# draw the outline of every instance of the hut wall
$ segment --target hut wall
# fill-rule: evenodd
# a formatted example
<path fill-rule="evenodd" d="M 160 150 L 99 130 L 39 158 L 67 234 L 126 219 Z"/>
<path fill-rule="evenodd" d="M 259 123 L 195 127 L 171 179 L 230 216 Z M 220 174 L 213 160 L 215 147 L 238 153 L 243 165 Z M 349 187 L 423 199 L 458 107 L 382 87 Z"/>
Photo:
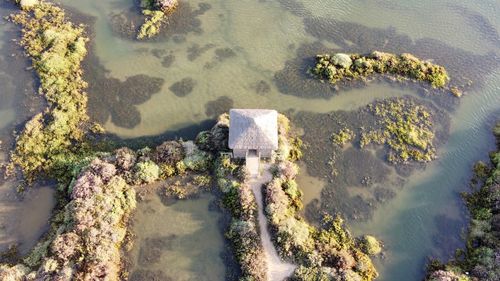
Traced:
<path fill-rule="evenodd" d="M 245 158 L 246 156 L 246 154 L 247 150 L 241 149 L 233 149 L 233 157 L 236 158 Z"/>
<path fill-rule="evenodd" d="M 259 149 L 260 157 L 263 158 L 271 158 L 272 156 L 272 150 L 265 150 L 261 149 L 260 151 Z"/>

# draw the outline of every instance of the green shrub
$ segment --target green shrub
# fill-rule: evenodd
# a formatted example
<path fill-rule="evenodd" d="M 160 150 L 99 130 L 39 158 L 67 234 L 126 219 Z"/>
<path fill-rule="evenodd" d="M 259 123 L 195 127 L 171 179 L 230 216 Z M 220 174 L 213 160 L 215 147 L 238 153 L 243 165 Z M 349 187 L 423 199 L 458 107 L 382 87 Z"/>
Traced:
<path fill-rule="evenodd" d="M 149 160 L 148 161 L 136 163 L 134 171 L 135 175 L 135 180 L 136 178 L 139 183 L 147 183 L 147 184 L 151 183 L 155 181 L 159 178 L 160 174 L 160 169 L 157 164 Z"/>
<path fill-rule="evenodd" d="M 196 149 L 195 150 L 184 158 L 183 162 L 186 168 L 193 171 L 202 172 L 208 171 L 211 167 L 213 160 L 213 158 L 211 154 L 207 152 Z"/>
<path fill-rule="evenodd" d="M 160 178 L 165 179 L 166 179 L 175 175 L 176 171 L 176 170 L 173 166 L 166 164 L 161 164 L 160 167 Z"/>

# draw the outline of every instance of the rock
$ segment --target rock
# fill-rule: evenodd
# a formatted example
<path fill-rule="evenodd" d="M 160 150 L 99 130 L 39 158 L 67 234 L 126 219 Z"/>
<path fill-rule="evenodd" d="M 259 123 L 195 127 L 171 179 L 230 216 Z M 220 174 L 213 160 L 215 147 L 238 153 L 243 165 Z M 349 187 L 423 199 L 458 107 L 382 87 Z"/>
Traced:
<path fill-rule="evenodd" d="M 18 1 L 18 2 L 21 8 L 27 8 L 32 7 L 39 4 L 39 0 L 22 0 Z"/>
<path fill-rule="evenodd" d="M 332 60 L 333 64 L 334 64 L 343 68 L 349 68 L 352 64 L 352 60 L 349 55 L 341 53 L 340 53 L 333 55 Z"/>
<path fill-rule="evenodd" d="M 154 3 L 155 7 L 157 7 L 157 8 L 165 13 L 168 13 L 174 10 L 178 5 L 178 0 L 155 0 Z"/>
<path fill-rule="evenodd" d="M 358 68 L 362 68 L 363 66 L 363 60 L 361 59 L 357 59 L 354 61 L 354 65 Z"/>
<path fill-rule="evenodd" d="M 361 238 L 361 247 L 364 252 L 369 255 L 375 255 L 379 254 L 382 250 L 382 248 L 379 241 L 374 237 L 369 235 L 366 235 Z"/>

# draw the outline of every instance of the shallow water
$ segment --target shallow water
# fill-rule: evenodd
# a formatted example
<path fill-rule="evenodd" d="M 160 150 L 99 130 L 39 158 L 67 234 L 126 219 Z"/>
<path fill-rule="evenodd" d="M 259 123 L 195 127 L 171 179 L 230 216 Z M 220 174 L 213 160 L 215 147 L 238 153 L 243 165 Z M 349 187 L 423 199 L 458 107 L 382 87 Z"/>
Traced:
<path fill-rule="evenodd" d="M 209 210 L 209 206 L 214 197 L 206 194 L 197 199 L 179 201 L 167 206 L 163 204 L 160 198 L 155 192 L 146 196 L 144 201 L 139 202 L 136 213 L 133 218 L 133 224 L 132 231 L 136 236 L 134 248 L 130 254 L 132 265 L 130 269 L 130 280 L 149 280 L 148 278 L 142 277 L 140 273 L 144 271 L 162 273 L 164 277 L 156 280 L 177 280 L 181 281 L 196 280 L 213 281 L 224 280 L 225 274 L 225 267 L 222 259 L 223 235 L 218 226 L 218 221 L 220 217 L 220 213 Z"/>
<path fill-rule="evenodd" d="M 16 189 L 21 183 L 13 179 L 3 180 L 3 172 L 0 176 L 0 253 L 11 246 L 16 245 L 20 255 L 24 255 L 32 248 L 48 228 L 52 210 L 55 205 L 55 191 L 53 186 L 36 186 L 22 194 L 18 193 Z M 29 64 L 15 45 L 10 41 L 15 33 L 15 27 L 3 21 L 0 25 L 0 128 L 0 163 L 8 160 L 8 150 L 11 146 L 12 138 L 12 132 L 17 125 L 33 113 L 38 106 L 32 107 L 32 98 L 25 99 L 27 92 L 32 97 L 34 81 L 31 80 L 32 74 L 25 69 Z M 10 12 L 11 5 L 1 2 L 0 7 L 0 17 L 4 17 Z"/>
<path fill-rule="evenodd" d="M 445 147 L 439 151 L 439 159 L 433 163 L 427 166 L 426 170 L 412 177 L 396 198 L 378 210 L 371 221 L 367 223 L 353 224 L 353 231 L 357 234 L 370 233 L 376 235 L 385 242 L 387 253 L 386 260 L 378 260 L 382 280 L 399 280 L 406 279 L 410 276 L 422 276 L 426 256 L 447 258 L 453 255 L 453 249 L 462 243 L 461 238 L 461 231 L 464 226 L 465 211 L 458 192 L 467 191 L 467 183 L 470 179 L 472 164 L 478 160 L 487 160 L 488 152 L 494 148 L 494 141 L 491 131 L 493 120 L 498 119 L 500 100 L 500 71 L 488 77 L 485 89 L 464 98 L 461 105 L 453 115 L 450 139 Z"/>
<path fill-rule="evenodd" d="M 16 245 L 21 255 L 26 254 L 36 243 L 48 229 L 48 223 L 51 216 L 51 211 L 55 204 L 55 195 L 54 188 L 50 186 L 40 187 L 36 187 L 28 191 L 21 197 L 16 190 L 15 182 L 8 182 L 0 186 L 0 251 L 6 250 L 9 246 Z"/>
<path fill-rule="evenodd" d="M 203 32 L 175 30 L 176 36 L 154 42 L 138 42 L 121 38 L 112 32 L 109 16 L 131 9 L 133 0 L 91 0 L 83 1 L 61 0 L 63 4 L 95 17 L 95 48 L 93 52 L 108 71 L 107 75 L 124 81 L 128 77 L 141 74 L 165 79 L 161 90 L 146 101 L 134 106 L 140 117 L 120 112 L 121 124 L 138 124 L 131 128 L 119 127 L 109 118 L 104 125 L 107 130 L 124 138 L 155 135 L 196 125 L 232 107 L 274 108 L 281 111 L 308 111 L 323 113 L 339 110 L 354 110 L 378 98 L 406 95 L 418 96 L 417 91 L 403 87 L 392 87 L 387 83 L 373 83 L 368 87 L 342 91 L 331 99 L 315 98 L 318 89 L 305 87 L 296 95 L 282 91 L 274 74 L 284 69 L 287 62 L 295 59 L 301 46 L 319 41 L 326 48 L 349 48 L 362 51 L 367 49 L 387 47 L 398 51 L 409 44 L 403 40 L 430 38 L 419 45 L 425 58 L 450 61 L 432 54 L 457 54 L 455 67 L 471 65 L 471 74 L 479 73 L 474 78 L 485 77 L 484 85 L 471 90 L 451 117 L 450 141 L 438 150 L 439 159 L 425 169 L 412 175 L 396 195 L 376 209 L 371 220 L 367 222 L 350 222 L 356 234 L 371 233 L 381 237 L 386 245 L 386 259 L 377 261 L 382 280 L 421 280 L 426 255 L 449 256 L 455 247 L 460 245 L 460 228 L 464 225 L 463 206 L 457 192 L 465 190 L 472 162 L 486 157 L 486 152 L 494 147 L 490 129 L 492 113 L 500 109 L 500 74 L 491 70 L 498 64 L 500 19 L 497 14 L 500 9 L 499 1 L 449 0 L 426 0 L 422 1 L 400 0 L 353 1 L 345 0 L 301 0 L 257 1 L 194 0 L 188 2 L 193 11 L 198 9 L 198 3 L 209 3 L 211 8 L 195 18 Z M 193 269 L 189 259 L 195 255 L 198 266 L 210 266 L 214 261 L 217 274 L 223 272 L 223 265 L 209 256 L 200 256 L 190 252 L 193 248 L 209 247 L 212 254 L 222 249 L 222 237 L 215 234 L 215 215 L 207 212 L 208 199 L 199 199 L 203 202 L 195 201 L 180 202 L 165 209 L 163 215 L 170 223 L 171 227 L 158 223 L 162 236 L 173 234 L 179 236 L 193 230 L 178 223 L 184 219 L 192 222 L 193 218 L 181 216 L 175 205 L 183 206 L 182 213 L 205 217 L 197 222 L 212 231 L 210 235 L 215 240 L 210 246 L 200 242 L 193 247 L 188 240 L 182 245 L 184 253 L 166 250 L 161 259 L 168 275 L 189 278 L 184 276 L 197 276 L 203 269 Z M 349 41 L 313 36 L 315 30 L 322 26 L 306 26 L 303 18 L 316 19 L 319 17 L 350 23 L 339 36 L 351 35 Z M 5 127 L 3 135 L 7 136 L 20 117 L 15 115 L 19 104 L 13 101 L 15 96 L 3 84 L 0 93 L 0 130 Z M 324 180 L 305 174 L 299 178 L 306 204 L 319 198 Z M 193 90 L 183 96 L 174 94 L 169 88 L 187 77 L 194 81 Z M 110 116 L 100 111 L 110 109 L 90 105 L 92 116 Z M 374 39 L 363 33 L 362 38 L 356 38 L 358 32 L 376 32 L 372 28 L 380 28 Z M 289 85 L 300 85 L 307 80 L 302 77 L 290 79 Z M 230 48 L 236 55 L 225 57 L 220 55 L 225 48 Z M 0 33 L 4 33 L 10 25 L 0 25 Z M 91 93 L 98 104 L 101 93 Z M 452 52 L 451 47 L 471 52 Z M 471 56 L 491 53 L 496 52 L 481 58 Z M 353 194 L 362 190 L 352 188 L 348 191 Z M 479 68 L 473 63 L 478 61 L 485 66 Z M 11 79 L 15 84 L 27 82 Z M 114 110 L 120 110 L 119 106 L 111 104 Z M 11 55 L 4 50 L 0 56 Z M 0 44 L 8 44 L 8 40 L 1 40 Z M 466 67 L 459 72 L 468 72 Z"/>

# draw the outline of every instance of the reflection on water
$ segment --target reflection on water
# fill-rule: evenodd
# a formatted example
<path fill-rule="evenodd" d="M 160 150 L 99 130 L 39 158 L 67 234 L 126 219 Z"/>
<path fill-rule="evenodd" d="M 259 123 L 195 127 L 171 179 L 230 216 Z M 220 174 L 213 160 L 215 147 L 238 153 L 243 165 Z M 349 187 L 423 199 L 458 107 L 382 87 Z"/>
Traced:
<path fill-rule="evenodd" d="M 221 257 L 221 252 L 223 248 L 223 236 L 217 224 L 221 214 L 209 210 L 209 204 L 215 198 L 210 195 L 203 195 L 199 198 L 185 201 L 178 201 L 168 206 L 164 205 L 157 194 L 148 194 L 143 202 L 139 202 L 136 214 L 134 215 L 132 231 L 136 235 L 135 244 L 130 254 L 132 265 L 130 272 L 131 280 L 152 280 L 150 276 L 161 276 L 160 280 L 174 280 L 183 281 L 194 280 L 217 281 L 224 280 L 225 274 L 225 267 Z"/>

